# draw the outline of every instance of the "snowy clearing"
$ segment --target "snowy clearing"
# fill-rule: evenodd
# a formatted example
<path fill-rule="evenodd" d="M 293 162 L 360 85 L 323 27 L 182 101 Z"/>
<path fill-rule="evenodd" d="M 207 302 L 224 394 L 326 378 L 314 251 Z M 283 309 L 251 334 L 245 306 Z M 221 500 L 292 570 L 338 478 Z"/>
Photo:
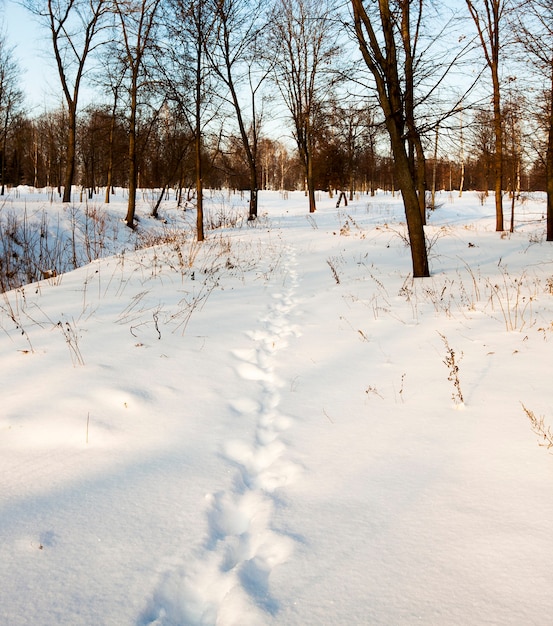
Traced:
<path fill-rule="evenodd" d="M 307 215 L 303 193 L 261 192 L 259 222 L 251 228 L 245 220 L 247 198 L 217 192 L 210 199 L 212 228 L 202 246 L 195 243 L 188 224 L 194 223 L 194 212 L 177 210 L 171 198 L 161 206 L 165 224 L 147 218 L 148 198 L 140 204 L 138 235 L 124 228 L 125 199 L 66 208 L 41 193 L 14 189 L 0 211 L 57 225 L 55 237 L 86 265 L 4 293 L 0 298 L 3 404 L 0 416 L 0 623 L 9 625 L 271 625 L 550 624 L 553 611 L 553 456 L 546 446 L 553 421 L 550 386 L 553 374 L 553 244 L 545 242 L 544 198 L 536 194 L 517 204 L 515 233 L 496 234 L 493 198 L 481 206 L 476 194 L 441 194 L 439 207 L 429 218 L 431 278 L 412 280 L 400 199 L 387 194 L 359 197 L 346 208 L 320 193 L 318 213 Z M 87 210 L 102 227 L 97 240 L 85 228 Z M 140 249 L 137 237 L 153 242 L 169 238 L 171 242 Z M 92 240 L 103 258 L 87 263 Z"/>

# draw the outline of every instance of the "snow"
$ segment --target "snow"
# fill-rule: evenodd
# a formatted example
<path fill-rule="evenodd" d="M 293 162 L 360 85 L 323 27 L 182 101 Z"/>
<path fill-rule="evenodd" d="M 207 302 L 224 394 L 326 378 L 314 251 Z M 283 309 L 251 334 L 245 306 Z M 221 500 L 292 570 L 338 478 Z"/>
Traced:
<path fill-rule="evenodd" d="M 493 199 L 481 206 L 476 194 L 442 194 L 427 227 L 432 277 L 412 281 L 400 200 L 390 194 L 357 197 L 348 207 L 335 208 L 335 200 L 321 193 L 317 213 L 308 216 L 304 194 L 260 193 L 260 221 L 252 227 L 245 219 L 246 197 L 218 192 L 208 199 L 213 223 L 225 215 L 237 225 L 209 230 L 202 246 L 193 241 L 194 212 L 177 209 L 172 198 L 161 205 L 165 224 L 147 217 L 152 201 L 140 198 L 138 234 L 121 224 L 126 206 L 121 194 L 106 206 L 99 197 L 68 209 L 45 193 L 22 188 L 12 191 L 0 213 L 25 211 L 31 220 L 48 216 L 58 238 L 79 241 L 79 258 L 86 259 L 85 207 L 105 215 L 103 258 L 0 296 L 2 407 L 0 415 L 0 624 L 168 625 L 472 624 L 550 624 L 552 611 L 553 458 L 526 415 L 523 406 L 553 428 L 551 401 L 553 321 L 553 248 L 545 240 L 544 197 L 536 194 L 517 204 L 515 233 L 496 234 Z M 144 240 L 159 241 L 162 234 L 172 242 L 142 248 Z"/>

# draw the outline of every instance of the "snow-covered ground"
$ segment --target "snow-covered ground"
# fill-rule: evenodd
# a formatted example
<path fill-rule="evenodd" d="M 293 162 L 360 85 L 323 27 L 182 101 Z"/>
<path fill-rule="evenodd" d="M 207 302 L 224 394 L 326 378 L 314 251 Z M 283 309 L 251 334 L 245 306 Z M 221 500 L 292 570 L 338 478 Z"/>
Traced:
<path fill-rule="evenodd" d="M 204 244 L 196 245 L 189 227 L 195 215 L 177 210 L 171 198 L 162 205 L 165 225 L 147 218 L 149 201 L 141 202 L 139 233 L 163 230 L 170 243 L 137 250 L 136 236 L 117 221 L 126 213 L 121 195 L 106 208 L 98 198 L 88 203 L 97 215 L 111 216 L 103 233 L 107 257 L 0 296 L 2 406 L 0 421 L 0 623 L 8 626 L 194 624 L 227 626 L 412 625 L 550 625 L 553 613 L 553 457 L 527 415 L 534 415 L 544 432 L 553 427 L 553 244 L 545 242 L 544 199 L 538 195 L 518 204 L 514 234 L 496 234 L 493 197 L 482 207 L 475 194 L 442 194 L 427 228 L 432 278 L 412 281 L 400 200 L 389 195 L 362 196 L 345 208 L 320 193 L 318 212 L 309 217 L 304 195 L 263 192 L 260 198 L 260 221 L 254 226 L 239 218 L 235 227 L 209 230 Z M 37 215 L 44 210 L 58 227 L 67 223 L 69 241 L 91 242 L 80 230 L 84 204 L 65 210 L 56 199 L 14 190 L 1 210 Z M 220 193 L 211 198 L 213 221 L 245 215 L 247 199 Z"/>

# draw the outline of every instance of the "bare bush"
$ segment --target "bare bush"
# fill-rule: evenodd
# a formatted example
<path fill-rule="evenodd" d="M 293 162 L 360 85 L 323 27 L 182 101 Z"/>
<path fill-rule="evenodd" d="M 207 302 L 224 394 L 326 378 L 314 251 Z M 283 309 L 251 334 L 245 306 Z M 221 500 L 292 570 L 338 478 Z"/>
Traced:
<path fill-rule="evenodd" d="M 25 284 L 57 276 L 73 267 L 71 246 L 64 239 L 59 223 L 53 226 L 48 223 L 48 217 L 44 210 L 40 216 L 35 214 L 30 218 L 26 209 L 21 216 L 9 212 L 0 216 L 0 286 L 3 291 L 15 289 Z"/>
<path fill-rule="evenodd" d="M 110 233 L 108 216 L 96 207 L 85 206 L 84 210 L 72 205 L 64 209 L 70 221 L 69 229 L 60 223 L 60 218 L 51 218 L 45 209 L 29 214 L 26 208 L 21 214 L 10 212 L 0 213 L 0 290 L 7 291 L 37 281 L 59 277 L 64 273 L 111 253 L 108 241 L 116 238 L 116 230 Z"/>

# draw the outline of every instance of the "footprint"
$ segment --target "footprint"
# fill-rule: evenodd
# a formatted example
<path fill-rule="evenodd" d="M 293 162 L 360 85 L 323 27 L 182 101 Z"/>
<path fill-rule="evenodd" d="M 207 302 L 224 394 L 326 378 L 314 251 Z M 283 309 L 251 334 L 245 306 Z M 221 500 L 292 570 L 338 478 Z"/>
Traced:
<path fill-rule="evenodd" d="M 256 364 L 257 362 L 257 352 L 255 348 L 249 348 L 245 349 L 236 349 L 231 351 L 231 354 L 237 358 L 246 362 Z"/>
<path fill-rule="evenodd" d="M 229 404 L 232 410 L 239 414 L 250 415 L 254 414 L 260 411 L 261 407 L 260 402 L 253 398 L 247 397 L 242 397 L 230 401 Z"/>
<path fill-rule="evenodd" d="M 259 474 L 272 466 L 275 462 L 285 451 L 285 446 L 279 439 L 273 438 L 273 440 L 265 445 L 252 448 L 240 440 L 227 442 L 224 448 L 224 452 L 228 460 L 238 465 L 241 471 L 243 482 L 251 488 L 256 484 L 256 480 Z"/>
<path fill-rule="evenodd" d="M 293 541 L 285 536 L 277 536 L 273 533 L 268 533 L 261 544 L 257 547 L 255 556 L 242 564 L 239 575 L 240 581 L 245 590 L 256 602 L 260 607 L 273 616 L 278 613 L 281 604 L 270 594 L 269 577 L 274 567 L 285 562 L 293 552 Z"/>
<path fill-rule="evenodd" d="M 285 383 L 274 373 L 279 351 L 287 348 L 289 338 L 302 334 L 290 320 L 296 308 L 295 291 L 299 283 L 294 252 L 290 246 L 283 251 L 284 289 L 273 294 L 265 316 L 260 317 L 260 328 L 245 333 L 253 345 L 234 349 L 231 354 L 238 360 L 235 371 L 239 381 L 248 381 L 259 384 L 245 386 L 246 392 L 229 401 L 229 408 L 239 419 L 255 426 L 255 436 L 252 441 L 233 439 L 223 444 L 222 455 L 238 470 L 231 488 L 206 496 L 208 534 L 205 542 L 194 557 L 162 579 L 149 606 L 143 614 L 141 624 L 191 624 L 235 626 L 258 626 L 277 614 L 280 608 L 280 603 L 270 584 L 272 570 L 290 558 L 294 549 L 294 540 L 273 528 L 272 522 L 277 501 L 275 491 L 297 480 L 303 468 L 288 457 L 288 448 L 281 434 L 293 425 L 293 419 L 278 412 L 281 396 L 278 390 Z"/>
<path fill-rule="evenodd" d="M 240 377 L 245 380 L 260 381 L 267 381 L 271 380 L 273 374 L 269 371 L 266 371 L 255 365 L 251 363 L 242 363 L 237 367 L 237 371 Z"/>

